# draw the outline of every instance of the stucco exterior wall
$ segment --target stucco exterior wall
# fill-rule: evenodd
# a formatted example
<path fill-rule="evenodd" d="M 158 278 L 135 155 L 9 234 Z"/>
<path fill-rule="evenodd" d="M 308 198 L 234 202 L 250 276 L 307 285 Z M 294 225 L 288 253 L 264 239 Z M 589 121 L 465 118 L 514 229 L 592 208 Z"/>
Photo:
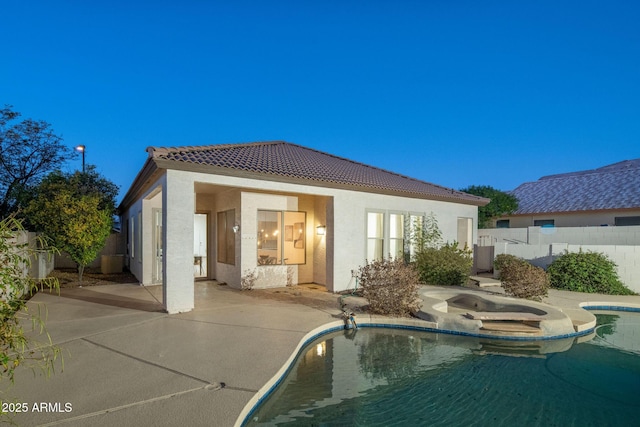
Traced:
<path fill-rule="evenodd" d="M 196 210 L 210 212 L 211 229 L 208 255 L 215 267 L 211 276 L 234 287 L 240 287 L 242 275 L 254 271 L 259 275 L 255 287 L 272 287 L 310 281 L 326 285 L 329 291 L 337 292 L 355 287 L 352 272 L 366 263 L 366 228 L 368 212 L 382 212 L 385 217 L 385 253 L 389 254 L 389 214 L 422 215 L 434 212 L 444 240 L 451 242 L 468 233 L 459 233 L 459 218 L 470 218 L 472 226 L 471 239 L 476 240 L 477 206 L 347 190 L 176 170 L 168 170 L 135 201 L 123 215 L 123 219 L 141 217 L 143 221 L 141 229 L 142 243 L 130 260 L 131 271 L 146 284 L 151 282 L 152 262 L 152 257 L 153 209 L 162 209 L 163 252 L 163 295 L 165 307 L 171 313 L 193 309 L 193 252 L 194 214 Z M 306 227 L 306 265 L 257 265 L 257 210 L 296 211 L 307 211 Z M 235 220 L 240 229 L 235 235 L 235 264 L 217 263 L 216 213 L 235 208 Z M 319 225 L 326 225 L 326 236 L 318 236 L 315 229 Z"/>
<path fill-rule="evenodd" d="M 385 236 L 388 236 L 388 213 L 408 213 L 416 215 L 422 215 L 434 212 L 444 240 L 450 242 L 456 241 L 458 234 L 458 218 L 472 218 L 473 225 L 477 223 L 477 207 L 452 203 L 364 193 L 349 191 L 339 191 L 334 194 L 333 200 L 334 230 L 330 232 L 335 240 L 333 261 L 334 265 L 333 270 L 334 274 L 333 291 L 342 291 L 354 286 L 352 271 L 365 264 L 366 260 L 366 212 L 381 212 L 385 214 Z M 388 239 L 385 239 L 384 253 L 388 254 Z M 472 239 L 478 238 L 474 227 Z"/>
<path fill-rule="evenodd" d="M 152 264 L 151 260 L 153 253 L 152 242 L 152 212 L 154 208 L 162 209 L 162 189 L 164 182 L 164 176 L 159 179 L 137 200 L 128 209 L 121 217 L 121 221 L 122 233 L 126 233 L 122 238 L 125 243 L 125 252 L 126 250 L 125 264 L 133 275 L 139 280 L 141 285 L 149 285 L 153 284 L 152 275 Z M 149 262 L 143 262 L 147 257 Z M 133 231 L 130 229 L 133 223 Z M 135 246 L 140 244 L 140 248 Z"/>
<path fill-rule="evenodd" d="M 615 217 L 640 216 L 640 209 L 628 210 L 593 212 L 559 213 L 543 214 L 539 214 L 523 216 L 506 216 L 499 219 L 509 219 L 510 223 L 510 228 L 520 228 L 534 226 L 534 220 L 555 220 L 555 227 L 574 227 L 597 226 L 607 225 L 611 226 L 615 225 Z"/>
<path fill-rule="evenodd" d="M 168 313 L 175 313 L 193 310 L 194 304 L 193 244 L 195 201 L 193 174 L 182 171 L 168 170 L 165 175 L 166 181 L 164 182 L 162 194 L 164 210 L 163 217 L 164 252 L 163 261 L 163 300 Z"/>
<path fill-rule="evenodd" d="M 240 232 L 235 234 L 235 257 L 234 264 L 230 264 L 218 262 L 216 250 L 217 246 L 217 236 L 210 241 L 213 251 L 211 254 L 213 263 L 215 266 L 215 277 L 219 282 L 223 282 L 235 287 L 240 288 L 240 280 L 242 268 L 241 263 L 241 254 L 240 250 L 241 236 L 245 232 L 244 227 L 241 226 Z M 235 210 L 235 220 L 237 224 L 241 224 L 241 192 L 236 189 L 229 189 L 216 194 L 216 202 L 215 211 L 212 215 L 216 216 L 218 212 L 222 212 L 233 209 Z"/>

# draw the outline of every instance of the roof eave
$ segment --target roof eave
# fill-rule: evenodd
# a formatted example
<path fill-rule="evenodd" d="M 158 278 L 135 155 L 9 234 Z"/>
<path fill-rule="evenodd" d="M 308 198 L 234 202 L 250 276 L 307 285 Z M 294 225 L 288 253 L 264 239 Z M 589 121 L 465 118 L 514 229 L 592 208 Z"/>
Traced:
<path fill-rule="evenodd" d="M 149 157 L 145 162 L 142 168 L 135 178 L 129 189 L 118 207 L 118 212 L 122 212 L 128 208 L 139 196 L 139 194 L 146 190 L 152 183 L 159 172 L 159 168 L 157 164 L 157 161 Z"/>
<path fill-rule="evenodd" d="M 156 158 L 154 160 L 157 167 L 163 169 L 169 169 L 226 176 L 286 183 L 355 191 L 377 194 L 391 195 L 421 199 L 450 202 L 478 206 L 483 206 L 490 202 L 490 199 L 472 196 L 473 198 L 450 197 L 437 194 L 427 195 L 405 191 L 384 189 L 373 187 L 369 187 L 343 183 L 322 181 L 302 178 L 257 172 L 253 172 L 230 168 L 175 161 L 166 159 Z"/>

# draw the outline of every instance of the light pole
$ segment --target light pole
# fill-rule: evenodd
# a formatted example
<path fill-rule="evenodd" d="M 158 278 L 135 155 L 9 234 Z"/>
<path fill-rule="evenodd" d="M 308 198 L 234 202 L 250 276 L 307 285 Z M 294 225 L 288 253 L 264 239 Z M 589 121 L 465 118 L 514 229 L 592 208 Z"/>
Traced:
<path fill-rule="evenodd" d="M 85 173 L 85 153 L 86 149 L 85 145 L 79 145 L 75 147 L 76 150 L 82 153 L 82 172 Z"/>

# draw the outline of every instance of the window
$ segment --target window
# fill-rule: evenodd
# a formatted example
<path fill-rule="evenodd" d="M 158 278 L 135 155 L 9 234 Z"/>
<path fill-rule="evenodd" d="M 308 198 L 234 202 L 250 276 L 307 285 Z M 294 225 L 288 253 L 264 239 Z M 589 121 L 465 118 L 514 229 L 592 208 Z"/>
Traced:
<path fill-rule="evenodd" d="M 130 257 L 133 259 L 138 258 L 138 261 L 141 262 L 140 238 L 141 236 L 141 211 L 135 216 L 131 216 L 129 220 L 130 225 L 129 229 L 130 233 Z"/>
<path fill-rule="evenodd" d="M 276 211 L 258 210 L 257 244 L 258 265 L 279 265 L 284 264 L 289 265 L 306 264 L 306 212 L 288 211 Z"/>
<path fill-rule="evenodd" d="M 544 220 L 534 220 L 534 226 L 547 227 L 554 227 L 554 220 L 552 219 L 546 219 Z"/>
<path fill-rule="evenodd" d="M 367 212 L 367 260 L 370 261 L 379 260 L 384 258 L 384 214 L 376 212 Z"/>
<path fill-rule="evenodd" d="M 405 227 L 404 222 L 404 215 L 400 214 L 390 214 L 389 219 L 390 226 L 389 235 L 389 252 L 392 259 L 403 259 L 405 250 L 404 245 L 404 231 Z"/>
<path fill-rule="evenodd" d="M 306 260 L 306 252 L 305 248 L 306 244 L 306 212 L 285 211 L 283 214 L 284 226 L 283 263 L 288 265 L 301 264 L 305 264 Z"/>
<path fill-rule="evenodd" d="M 136 255 L 138 258 L 138 262 L 141 263 L 142 261 L 141 239 L 142 229 L 142 212 L 138 212 L 137 217 L 136 232 L 135 237 Z"/>
<path fill-rule="evenodd" d="M 615 217 L 615 225 L 618 226 L 627 226 L 640 225 L 640 216 L 629 216 L 627 217 Z"/>
<path fill-rule="evenodd" d="M 421 215 L 410 215 L 408 221 L 406 221 L 405 227 L 407 239 L 406 241 L 408 248 L 406 252 L 409 260 L 414 259 L 415 255 L 418 251 L 420 244 L 423 243 L 423 239 L 421 238 L 423 234 L 424 217 Z"/>
<path fill-rule="evenodd" d="M 226 264 L 235 265 L 235 235 L 234 231 L 235 219 L 235 209 L 229 210 L 217 213 L 217 261 Z"/>
<path fill-rule="evenodd" d="M 496 223 L 496 228 L 510 228 L 510 220 L 506 219 L 508 220 L 497 220 Z"/>
<path fill-rule="evenodd" d="M 258 265 L 273 265 L 280 264 L 282 258 L 281 253 L 282 249 L 281 242 L 281 235 L 280 231 L 282 218 L 282 213 L 277 211 L 258 211 L 257 250 L 258 248 Z"/>
<path fill-rule="evenodd" d="M 135 256 L 134 231 L 135 225 L 134 218 L 130 217 L 128 221 L 129 227 L 129 234 L 128 238 L 129 248 L 129 252 L 130 258 L 134 258 Z"/>

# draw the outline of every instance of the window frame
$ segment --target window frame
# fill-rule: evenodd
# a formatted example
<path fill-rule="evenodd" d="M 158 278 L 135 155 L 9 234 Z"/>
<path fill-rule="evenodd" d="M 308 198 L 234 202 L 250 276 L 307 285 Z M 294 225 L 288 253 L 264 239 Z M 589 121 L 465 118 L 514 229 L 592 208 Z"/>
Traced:
<path fill-rule="evenodd" d="M 235 255 L 236 251 L 236 234 L 233 230 L 235 223 L 235 208 L 222 211 L 217 211 L 216 216 L 216 262 L 229 265 L 235 265 L 236 263 Z"/>
<path fill-rule="evenodd" d="M 387 217 L 386 211 L 376 210 L 366 210 L 365 215 L 365 258 L 368 262 L 385 259 L 386 241 L 387 241 L 386 237 L 388 233 L 386 229 L 387 225 L 386 215 Z M 376 228 L 381 229 L 381 237 L 376 236 L 370 237 L 370 215 L 380 215 L 382 219 L 382 225 L 376 225 Z M 370 246 L 372 240 L 379 241 L 381 242 L 380 246 L 381 254 L 380 259 L 375 253 L 378 249 L 374 246 L 371 251 Z M 370 258 L 370 252 L 374 255 Z"/>
<path fill-rule="evenodd" d="M 258 267 L 288 265 L 286 266 L 303 265 L 307 264 L 307 211 L 263 209 L 258 209 L 256 217 L 256 252 L 257 258 L 256 263 Z M 265 225 L 260 223 L 275 222 L 277 227 L 270 233 L 275 234 L 276 238 L 268 239 L 271 245 L 271 241 L 275 241 L 275 248 L 261 246 L 261 243 L 265 244 L 267 240 L 263 233 L 269 234 L 265 230 Z M 272 213 L 276 214 L 276 221 L 271 221 L 261 220 L 261 213 L 267 214 Z M 263 252 L 275 250 L 275 256 L 271 256 Z"/>

